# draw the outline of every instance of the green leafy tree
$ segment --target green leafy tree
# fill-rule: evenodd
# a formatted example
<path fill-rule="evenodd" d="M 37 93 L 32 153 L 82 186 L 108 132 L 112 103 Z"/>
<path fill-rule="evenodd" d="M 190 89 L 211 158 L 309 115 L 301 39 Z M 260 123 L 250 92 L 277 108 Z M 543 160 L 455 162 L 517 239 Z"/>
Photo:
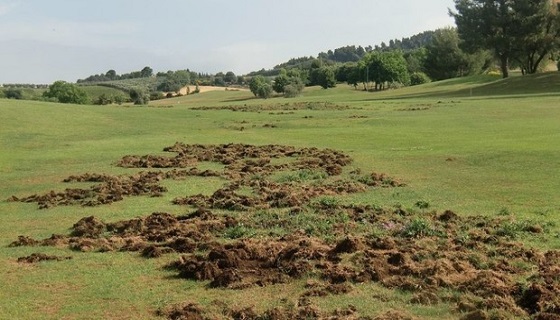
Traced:
<path fill-rule="evenodd" d="M 375 90 L 381 90 L 385 88 L 386 83 L 399 83 L 403 85 L 407 85 L 410 84 L 410 76 L 407 67 L 407 63 L 401 51 L 389 51 L 383 52 L 375 51 L 365 55 L 362 68 L 365 68 L 366 78 L 366 83 L 370 81 L 375 81 Z"/>
<path fill-rule="evenodd" d="M 260 98 L 267 99 L 271 96 L 273 91 L 272 87 L 270 83 L 265 83 L 260 86 L 259 87 L 257 91 L 257 96 Z"/>
<path fill-rule="evenodd" d="M 405 53 L 404 56 L 407 62 L 407 68 L 409 73 L 424 72 L 424 67 L 427 55 L 427 51 L 426 47 L 422 47 Z"/>
<path fill-rule="evenodd" d="M 322 88 L 326 89 L 336 87 L 336 78 L 335 73 L 332 67 L 325 66 L 318 69 L 317 68 L 316 80 L 317 84 L 321 86 Z"/>
<path fill-rule="evenodd" d="M 560 48 L 560 15 L 558 12 L 560 8 L 560 3 L 558 3 L 559 8 L 554 8 L 555 4 L 548 1 L 525 1 L 515 1 L 515 12 L 534 13 L 522 19 L 519 24 L 522 31 L 520 41 L 521 45 L 514 48 L 513 60 L 519 65 L 524 73 L 532 74 L 537 72 L 541 64 L 548 56 L 557 52 Z"/>
<path fill-rule="evenodd" d="M 115 70 L 111 69 L 112 70 L 107 71 L 105 75 L 108 79 L 113 80 L 115 80 L 117 78 L 117 74 Z"/>
<path fill-rule="evenodd" d="M 254 77 L 250 81 L 249 85 L 250 91 L 256 96 L 264 99 L 269 98 L 272 94 L 273 89 L 269 81 L 264 76 L 258 75 Z"/>
<path fill-rule="evenodd" d="M 223 79 L 226 84 L 235 84 L 237 81 L 237 77 L 234 72 L 230 71 L 229 71 L 224 75 Z"/>
<path fill-rule="evenodd" d="M 191 73 L 187 70 L 179 70 L 174 72 L 170 71 L 165 75 L 165 79 L 157 87 L 157 91 L 168 92 L 178 92 L 182 88 L 187 85 L 191 83 Z"/>
<path fill-rule="evenodd" d="M 68 83 L 64 81 L 57 81 L 49 86 L 48 90 L 43 93 L 43 97 L 48 98 L 55 99 L 62 103 L 86 104 L 89 103 L 89 97 L 85 91 L 74 84 Z"/>
<path fill-rule="evenodd" d="M 361 79 L 363 78 L 362 75 L 361 68 L 358 66 L 360 65 L 356 65 L 350 72 L 347 76 L 347 83 L 353 86 L 356 90 L 358 86 L 358 83 L 362 81 Z"/>
<path fill-rule="evenodd" d="M 274 91 L 278 93 L 283 93 L 286 86 L 290 83 L 290 79 L 285 72 L 281 73 L 276 77 L 275 78 L 272 85 Z"/>
<path fill-rule="evenodd" d="M 140 72 L 140 76 L 145 78 L 146 77 L 151 77 L 153 74 L 153 69 L 148 66 L 145 66 Z"/>
<path fill-rule="evenodd" d="M 274 80 L 272 86 L 273 90 L 278 93 L 284 93 L 284 97 L 294 97 L 299 95 L 303 90 L 305 86 L 301 78 L 301 75 L 298 69 L 291 69 L 288 71 L 282 69 L 279 74 Z"/>
<path fill-rule="evenodd" d="M 426 46 L 426 55 L 424 63 L 424 68 L 429 76 L 435 80 L 441 80 L 463 76 L 469 74 L 469 60 L 466 53 L 461 50 L 459 46 L 460 41 L 459 36 L 455 28 L 446 28 L 436 30 L 431 42 Z"/>
<path fill-rule="evenodd" d="M 538 66 L 544 57 L 558 47 L 559 28 L 558 23 L 558 14 L 552 9 L 550 0 L 455 0 L 455 12 L 449 11 L 455 20 L 460 38 L 463 40 L 463 45 L 468 51 L 473 52 L 480 49 L 492 50 L 495 56 L 500 62 L 501 71 L 504 78 L 509 77 L 509 66 L 512 60 L 517 60 L 521 65 L 522 69 L 529 73 L 533 73 L 538 70 Z"/>

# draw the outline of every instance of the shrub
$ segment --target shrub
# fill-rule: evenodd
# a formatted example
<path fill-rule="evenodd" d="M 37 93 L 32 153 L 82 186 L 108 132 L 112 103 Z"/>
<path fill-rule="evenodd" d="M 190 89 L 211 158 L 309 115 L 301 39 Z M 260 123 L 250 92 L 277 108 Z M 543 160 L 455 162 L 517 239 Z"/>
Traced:
<path fill-rule="evenodd" d="M 411 82 L 411 86 L 423 84 L 431 82 L 431 80 L 429 77 L 429 76 L 422 72 L 415 72 L 411 74 L 410 78 Z"/>
<path fill-rule="evenodd" d="M 268 83 L 264 83 L 260 85 L 257 91 L 257 96 L 261 98 L 265 99 L 269 98 L 272 94 L 273 90 L 272 91 L 272 86 Z"/>
<path fill-rule="evenodd" d="M 130 92 L 130 97 L 135 105 L 143 105 L 147 104 L 150 100 L 148 94 L 144 91 L 140 89 L 131 89 Z"/>
<path fill-rule="evenodd" d="M 165 97 L 164 93 L 159 91 L 155 92 L 152 92 L 151 91 L 149 100 L 157 100 L 164 99 Z"/>
<path fill-rule="evenodd" d="M 301 83 L 291 84 L 290 84 L 284 87 L 284 97 L 288 98 L 292 98 L 296 97 L 300 95 L 304 88 L 304 84 L 300 82 Z"/>
<path fill-rule="evenodd" d="M 103 92 L 94 102 L 94 104 L 99 105 L 105 105 L 112 104 L 113 102 L 113 98 L 108 96 L 104 93 Z"/>
<path fill-rule="evenodd" d="M 23 94 L 21 89 L 18 89 L 10 88 L 3 91 L 5 98 L 12 99 L 19 99 L 17 100 L 23 99 Z"/>

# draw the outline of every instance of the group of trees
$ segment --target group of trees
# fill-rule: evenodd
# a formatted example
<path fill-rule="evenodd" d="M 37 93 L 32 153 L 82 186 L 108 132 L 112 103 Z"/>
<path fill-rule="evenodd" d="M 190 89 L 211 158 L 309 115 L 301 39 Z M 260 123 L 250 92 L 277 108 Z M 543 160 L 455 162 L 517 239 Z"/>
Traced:
<path fill-rule="evenodd" d="M 334 87 L 338 83 L 346 82 L 357 87 L 362 84 L 364 90 L 382 90 L 387 88 L 421 84 L 431 81 L 475 74 L 481 72 L 491 64 L 491 58 L 487 51 L 481 50 L 471 54 L 464 51 L 460 48 L 460 40 L 456 28 L 446 28 L 428 32 L 398 41 L 391 41 L 389 46 L 385 45 L 364 48 L 352 46 L 343 47 L 326 53 L 321 53 L 317 58 L 309 57 L 296 58 L 275 67 L 276 77 L 271 77 L 272 71 L 254 73 L 251 82 L 251 90 L 256 96 L 267 97 L 265 93 L 272 92 L 262 87 L 270 86 L 274 91 L 287 97 L 298 95 L 304 87 L 317 85 L 326 89 Z M 334 61 L 326 57 L 332 57 L 342 62 Z M 412 48 L 405 51 L 403 47 Z M 265 79 L 273 79 L 272 83 Z"/>
<path fill-rule="evenodd" d="M 123 74 L 122 75 L 118 75 L 115 70 L 112 69 L 107 71 L 105 74 L 100 74 L 92 75 L 84 79 L 78 79 L 77 82 L 78 83 L 99 82 L 119 80 L 141 78 L 145 78 L 153 76 L 153 70 L 150 66 L 146 66 L 141 70 Z"/>
<path fill-rule="evenodd" d="M 462 47 L 469 52 L 474 52 L 478 50 L 490 50 L 494 57 L 499 61 L 502 74 L 504 78 L 509 76 L 509 69 L 512 65 L 521 68 L 522 72 L 531 74 L 537 72 L 542 61 L 551 55 L 557 54 L 560 44 L 560 4 L 549 0 L 455 0 L 455 11 L 449 11 L 455 20 L 459 36 L 462 41 Z"/>
<path fill-rule="evenodd" d="M 306 57 L 294 58 L 269 70 L 264 69 L 248 74 L 253 77 L 260 76 L 271 78 L 276 77 L 272 85 L 276 92 L 282 93 L 282 87 L 286 81 L 286 72 L 298 72 L 303 85 L 318 85 L 327 88 L 335 86 L 337 82 L 346 82 L 355 86 L 362 83 L 365 90 L 369 90 L 369 83 L 373 83 L 373 89 L 379 90 L 397 85 L 414 85 L 436 80 L 473 75 L 493 68 L 498 64 L 504 77 L 508 76 L 510 67 L 520 68 L 524 74 L 537 72 L 543 61 L 560 58 L 560 5 L 558 1 L 544 0 L 455 0 L 455 11 L 450 11 L 450 15 L 455 18 L 457 26 L 422 32 L 409 38 L 391 40 L 388 45 L 383 43 L 374 47 L 347 46 L 319 53 L 317 57 Z"/>
<path fill-rule="evenodd" d="M 249 90 L 257 97 L 264 98 L 264 99 L 268 98 L 272 95 L 273 91 L 282 94 L 286 97 L 294 97 L 300 94 L 305 86 L 298 69 L 292 69 L 287 72 L 284 68 L 279 75 L 272 82 L 269 78 L 259 75 L 252 77 L 249 83 Z"/>
<path fill-rule="evenodd" d="M 90 102 L 89 98 L 86 92 L 78 86 L 74 84 L 63 81 L 57 81 L 49 86 L 48 90 L 43 93 L 43 97 L 52 99 L 54 101 L 62 103 L 85 104 Z"/>
<path fill-rule="evenodd" d="M 156 84 L 147 93 L 129 89 L 131 101 L 142 104 L 147 102 L 151 95 L 153 99 L 164 97 L 163 92 L 178 92 L 182 87 L 193 84 L 223 86 L 248 84 L 255 97 L 269 98 L 273 92 L 289 97 L 298 96 L 305 86 L 317 85 L 327 89 L 341 82 L 352 84 L 357 88 L 362 83 L 364 90 L 382 90 L 393 86 L 414 85 L 439 80 L 476 74 L 498 65 L 503 77 L 508 77 L 510 67 L 520 68 L 524 75 L 537 72 L 543 61 L 550 59 L 560 60 L 560 2 L 549 0 L 454 0 L 455 8 L 449 12 L 458 26 L 423 32 L 409 38 L 397 39 L 373 47 L 347 46 L 319 53 L 317 57 L 306 57 L 294 58 L 271 69 L 252 72 L 245 77 L 236 75 L 232 71 L 204 74 L 184 70 L 160 72 L 154 75 L 152 68 L 146 66 L 142 70 L 119 75 L 113 70 L 78 81 L 78 83 L 113 81 L 123 79 L 152 78 Z M 63 102 L 84 103 L 88 101 L 87 95 L 78 86 L 57 80 L 44 94 L 44 98 Z M 5 89 L 1 92 L 6 97 L 18 99 L 22 98 L 22 91 Z M 113 100 L 103 97 L 99 102 L 103 104 Z"/>

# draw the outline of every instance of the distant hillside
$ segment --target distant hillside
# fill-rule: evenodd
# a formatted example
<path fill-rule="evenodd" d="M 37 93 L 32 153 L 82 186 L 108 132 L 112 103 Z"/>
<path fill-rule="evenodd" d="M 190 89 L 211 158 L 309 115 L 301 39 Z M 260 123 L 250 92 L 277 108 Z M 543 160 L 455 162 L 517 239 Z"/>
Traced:
<path fill-rule="evenodd" d="M 292 68 L 309 69 L 312 62 L 316 59 L 321 59 L 324 63 L 328 64 L 352 62 L 357 62 L 367 53 L 375 50 L 380 51 L 401 50 L 406 52 L 424 47 L 431 41 L 435 31 L 426 31 L 406 38 L 390 40 L 388 45 L 384 42 L 374 47 L 370 46 L 363 47 L 361 46 L 350 45 L 319 53 L 317 57 L 309 56 L 294 58 L 279 64 L 268 70 L 263 69 L 249 73 L 249 76 L 261 75 L 268 76 L 276 76 L 280 69 L 288 69 Z"/>

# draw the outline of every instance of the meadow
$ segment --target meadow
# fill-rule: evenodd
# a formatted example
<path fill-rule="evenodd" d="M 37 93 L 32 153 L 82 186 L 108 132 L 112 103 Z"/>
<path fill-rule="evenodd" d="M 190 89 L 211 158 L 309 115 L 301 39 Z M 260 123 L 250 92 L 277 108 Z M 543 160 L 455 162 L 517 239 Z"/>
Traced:
<path fill-rule="evenodd" d="M 70 249 L 68 245 L 9 246 L 21 235 L 39 240 L 55 234 L 68 235 L 78 220 L 92 216 L 106 224 L 144 217 L 156 212 L 179 216 L 192 213 L 196 207 L 173 204 L 174 199 L 200 194 L 206 197 L 229 182 L 226 178 L 197 176 L 157 181 L 167 189 L 154 197 L 147 195 L 132 196 L 107 204 L 93 206 L 57 205 L 40 210 L 36 202 L 7 201 L 69 188 L 90 188 L 94 182 L 62 182 L 70 176 L 88 173 L 124 176 L 157 169 L 116 165 L 126 155 L 173 157 L 162 149 L 178 142 L 191 145 L 290 146 L 303 155 L 308 148 L 338 151 L 352 160 L 340 166 L 341 174 L 325 175 L 326 164 L 307 170 L 295 167 L 270 173 L 270 178 L 280 184 L 320 186 L 318 196 L 293 208 L 255 209 L 209 208 L 214 216 L 231 218 L 237 222 L 213 233 L 220 244 L 247 239 L 251 245 L 297 234 L 322 242 L 317 248 L 339 245 L 343 239 L 359 239 L 357 248 L 371 240 L 400 234 L 409 246 L 419 242 L 433 248 L 445 239 L 475 241 L 476 227 L 498 239 L 479 250 L 495 253 L 513 243 L 540 252 L 560 249 L 560 227 L 556 221 L 560 208 L 560 107 L 560 73 L 555 72 L 504 80 L 485 75 L 381 92 L 365 92 L 342 84 L 333 89 L 307 88 L 299 98 L 256 99 L 247 91 L 218 91 L 151 102 L 149 106 L 89 106 L 0 99 L 0 173 L 2 184 L 0 188 L 0 275 L 0 319 L 164 319 L 167 308 L 190 301 L 192 309 L 202 308 L 208 317 L 243 318 L 232 306 L 261 314 L 273 308 L 299 311 L 306 301 L 315 311 L 331 315 L 337 309 L 340 318 L 390 316 L 393 311 L 423 319 L 455 319 L 473 312 L 487 312 L 487 316 L 524 318 L 560 310 L 551 306 L 505 308 L 487 304 L 473 291 L 449 286 L 435 292 L 436 298 L 425 303 L 417 290 L 380 281 L 360 281 L 350 277 L 341 293 L 333 293 L 323 281 L 325 274 L 314 268 L 287 281 L 237 288 L 209 285 L 212 281 L 180 277 L 174 269 L 167 267 L 182 255 L 174 251 L 153 259 L 126 250 Z M 531 288 L 529 279 L 536 264 L 531 260 L 514 260 L 513 278 Z M 374 179 L 359 192 L 323 192 L 327 185 L 341 180 L 353 182 Z M 441 213 L 450 210 L 462 221 L 486 221 L 468 230 L 456 230 L 442 222 Z M 497 260 L 486 260 L 471 253 L 469 265 L 479 271 L 496 272 Z M 365 251 L 358 249 L 336 253 L 343 269 L 363 257 Z M 22 264 L 18 258 L 38 253 L 71 259 Z M 222 162 L 199 161 L 200 170 L 229 170 Z M 358 221 L 347 211 L 360 205 L 373 222 Z M 389 179 L 375 180 L 372 171 L 404 184 L 399 187 L 381 185 Z M 389 222 L 403 225 L 399 232 L 379 228 Z M 314 288 L 327 288 L 327 294 L 314 292 Z M 204 256 L 204 248 L 197 247 L 195 254 Z M 250 195 L 252 191 L 243 189 L 236 193 Z M 318 261 L 325 266 L 335 261 Z M 460 307 L 470 302 L 475 308 Z M 255 174 L 246 180 L 263 178 Z M 496 254 L 505 261 L 508 254 Z M 396 212 L 405 212 L 391 221 Z"/>

